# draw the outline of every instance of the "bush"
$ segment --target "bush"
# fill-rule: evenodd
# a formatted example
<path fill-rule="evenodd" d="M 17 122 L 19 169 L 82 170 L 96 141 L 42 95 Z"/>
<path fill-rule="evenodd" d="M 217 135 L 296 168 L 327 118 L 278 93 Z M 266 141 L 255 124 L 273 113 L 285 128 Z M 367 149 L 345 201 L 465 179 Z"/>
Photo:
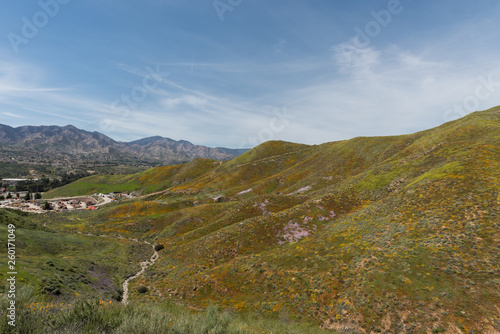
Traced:
<path fill-rule="evenodd" d="M 155 245 L 154 249 L 156 250 L 154 251 L 159 251 L 163 249 L 164 249 L 164 245 L 158 244 L 159 245 Z"/>
<path fill-rule="evenodd" d="M 156 334 L 171 333 L 171 331 L 166 331 L 166 327 L 174 321 L 169 315 L 158 307 L 130 307 L 126 309 L 122 324 L 116 329 L 116 333 L 121 333 L 125 334 L 129 333 L 138 334 Z"/>
<path fill-rule="evenodd" d="M 0 324 L 0 333 L 38 333 L 43 332 L 44 326 L 39 320 L 39 318 L 28 309 L 28 305 L 36 301 L 35 296 L 35 289 L 30 286 L 21 286 L 17 288 L 16 295 L 16 314 L 15 327 L 8 324 L 9 320 L 4 312 L 6 312 L 9 304 L 9 299 L 7 298 L 7 294 L 2 294 L 0 298 L 0 313 L 1 317 Z"/>
<path fill-rule="evenodd" d="M 112 296 L 113 299 L 119 302 L 121 302 L 123 298 L 123 290 L 124 289 L 120 288 L 114 292 Z"/>
<path fill-rule="evenodd" d="M 197 333 L 223 334 L 229 332 L 227 331 L 231 318 L 229 313 L 225 312 L 221 314 L 216 305 L 210 305 L 207 310 L 204 318 L 199 327 L 199 331 L 195 331 Z"/>
<path fill-rule="evenodd" d="M 149 291 L 149 290 L 146 286 L 143 286 L 139 287 L 137 291 L 140 293 L 145 293 Z"/>
<path fill-rule="evenodd" d="M 0 333 L 12 334 L 23 333 L 64 333 L 79 334 L 98 333 L 121 334 L 230 334 L 250 333 L 254 334 L 267 332 L 297 334 L 328 333 L 313 327 L 303 327 L 296 324 L 290 324 L 262 319 L 245 319 L 227 312 L 220 312 L 217 306 L 211 306 L 203 313 L 193 313 L 172 303 L 154 303 L 126 305 L 119 303 L 113 303 L 95 300 L 74 300 L 69 303 L 50 303 L 46 299 L 36 295 L 34 288 L 27 286 L 20 286 L 16 294 L 16 328 L 8 325 L 6 314 L 9 301 L 6 294 L 0 295 Z"/>

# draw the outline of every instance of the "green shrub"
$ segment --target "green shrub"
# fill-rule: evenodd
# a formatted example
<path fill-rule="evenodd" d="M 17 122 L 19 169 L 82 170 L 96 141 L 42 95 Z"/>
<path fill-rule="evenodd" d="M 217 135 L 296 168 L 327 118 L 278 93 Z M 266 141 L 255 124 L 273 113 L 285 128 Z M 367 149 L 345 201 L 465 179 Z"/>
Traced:
<path fill-rule="evenodd" d="M 149 291 L 150 290 L 146 287 L 144 286 L 140 286 L 142 287 L 139 287 L 137 291 L 140 293 L 145 293 Z"/>
<path fill-rule="evenodd" d="M 222 334 L 227 333 L 227 331 L 231 318 L 230 314 L 226 312 L 220 313 L 217 306 L 212 305 L 208 307 L 205 315 L 197 328 L 196 333 L 203 334 Z"/>
<path fill-rule="evenodd" d="M 118 327 L 122 321 L 121 315 L 122 311 L 119 307 L 107 306 L 103 308 L 97 300 L 89 301 L 83 300 L 77 302 L 74 306 L 61 312 L 60 313 L 56 323 L 58 328 L 67 330 L 74 333 L 91 333 L 89 332 L 99 333 L 103 332 L 110 333 Z"/>

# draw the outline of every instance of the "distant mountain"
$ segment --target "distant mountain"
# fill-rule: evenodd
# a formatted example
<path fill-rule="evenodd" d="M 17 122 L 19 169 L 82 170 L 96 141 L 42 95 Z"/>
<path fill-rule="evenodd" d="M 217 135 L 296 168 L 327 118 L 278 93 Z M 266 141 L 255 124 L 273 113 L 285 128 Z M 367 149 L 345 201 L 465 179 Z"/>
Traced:
<path fill-rule="evenodd" d="M 149 137 L 145 138 L 130 142 L 128 143 L 133 145 L 135 144 L 140 145 L 146 145 L 152 143 L 156 141 L 164 140 L 168 140 L 173 141 L 173 140 L 159 136 L 151 136 L 153 137 Z"/>
<path fill-rule="evenodd" d="M 58 126 L 24 126 L 15 128 L 0 124 L 0 145 L 6 147 L 27 152 L 25 150 L 57 156 L 63 155 L 87 159 L 126 161 L 141 161 L 156 164 L 163 164 L 184 163 L 199 157 L 220 160 L 229 160 L 247 151 L 222 148 L 213 148 L 193 144 L 185 140 L 178 141 L 158 136 L 150 137 L 130 142 L 122 142 L 116 141 L 99 132 L 89 132 L 70 125 L 62 127 Z"/>

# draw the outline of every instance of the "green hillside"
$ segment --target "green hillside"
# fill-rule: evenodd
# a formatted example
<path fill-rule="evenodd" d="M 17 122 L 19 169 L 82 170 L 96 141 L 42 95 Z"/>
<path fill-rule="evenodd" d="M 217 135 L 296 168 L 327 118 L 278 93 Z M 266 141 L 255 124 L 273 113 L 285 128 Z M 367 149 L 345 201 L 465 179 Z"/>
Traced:
<path fill-rule="evenodd" d="M 194 178 L 207 171 L 219 166 L 219 162 L 214 160 L 198 158 L 184 165 L 159 167 L 135 174 L 127 175 L 96 175 L 84 178 L 65 186 L 49 191 L 43 197 L 48 199 L 62 197 L 84 195 L 89 195 L 95 193 L 124 192 L 127 191 L 147 194 L 164 190 L 174 185 Z"/>
<path fill-rule="evenodd" d="M 409 135 L 386 137 L 364 137 L 312 146 L 273 141 L 265 143 L 229 162 L 198 160 L 185 165 L 158 168 L 130 176 L 90 177 L 54 191 L 46 196 L 77 195 L 86 193 L 130 190 L 151 195 L 132 201 L 120 201 L 94 212 L 83 212 L 60 215 L 29 217 L 36 226 L 46 222 L 53 230 L 68 233 L 79 231 L 131 238 L 146 238 L 164 246 L 157 262 L 131 284 L 130 300 L 146 302 L 176 301 L 197 310 L 215 302 L 225 309 L 262 318 L 308 323 L 342 333 L 500 333 L 500 106 L 486 111 L 478 112 L 436 128 Z M 147 286 L 147 293 L 137 292 L 140 286 Z"/>
<path fill-rule="evenodd" d="M 29 215 L 15 211 L 0 209 L 0 239 L 3 253 L 7 254 L 7 224 L 15 224 L 16 265 L 17 279 L 21 284 L 36 286 L 40 294 L 47 296 L 57 296 L 67 301 L 84 294 L 88 297 L 105 298 L 120 300 L 120 291 L 123 278 L 138 270 L 137 262 L 148 258 L 152 252 L 151 247 L 128 240 L 123 240 L 108 238 L 99 238 L 72 233 L 65 233 L 61 230 L 56 231 L 41 224 L 34 223 Z M 0 264 L 0 277 L 4 282 L 7 277 L 7 260 Z M 77 221 L 65 219 L 64 223 L 74 228 L 78 225 Z M 3 285 L 0 290 L 5 290 Z"/>

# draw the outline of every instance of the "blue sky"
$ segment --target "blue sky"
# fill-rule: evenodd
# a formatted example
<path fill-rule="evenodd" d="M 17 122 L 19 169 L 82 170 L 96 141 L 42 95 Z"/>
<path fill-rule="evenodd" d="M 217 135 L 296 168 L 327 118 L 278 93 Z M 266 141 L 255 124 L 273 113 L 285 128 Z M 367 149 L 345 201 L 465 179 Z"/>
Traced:
<path fill-rule="evenodd" d="M 500 2 L 492 0 L 445 0 L 441 1 L 393 0 L 386 1 L 294 0 L 257 1 L 247 0 L 138 0 L 58 0 L 24 1 L 5 0 L 0 13 L 0 123 L 13 126 L 28 125 L 73 125 L 89 131 L 98 131 L 118 140 L 128 141 L 155 135 L 211 146 L 252 147 L 270 138 L 310 144 L 347 139 L 358 136 L 394 135 L 414 132 L 439 125 L 473 111 L 486 109 L 500 104 Z"/>

